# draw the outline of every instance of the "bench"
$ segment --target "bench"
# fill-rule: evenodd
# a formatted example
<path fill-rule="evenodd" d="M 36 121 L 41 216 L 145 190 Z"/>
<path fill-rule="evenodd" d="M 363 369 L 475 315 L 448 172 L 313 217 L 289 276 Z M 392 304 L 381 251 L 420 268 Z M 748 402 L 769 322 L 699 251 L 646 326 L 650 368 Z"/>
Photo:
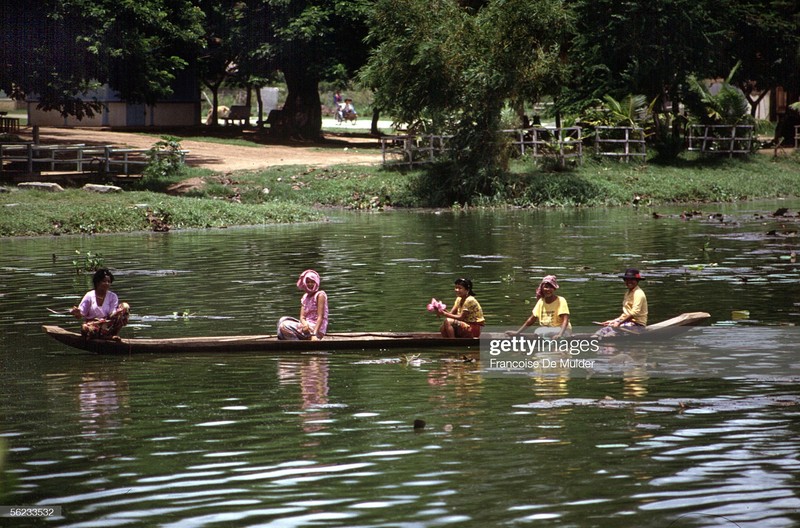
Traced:
<path fill-rule="evenodd" d="M 228 125 L 230 120 L 243 126 L 249 124 L 250 116 L 250 107 L 242 105 L 234 105 L 230 107 L 230 111 L 224 119 L 225 125 Z"/>

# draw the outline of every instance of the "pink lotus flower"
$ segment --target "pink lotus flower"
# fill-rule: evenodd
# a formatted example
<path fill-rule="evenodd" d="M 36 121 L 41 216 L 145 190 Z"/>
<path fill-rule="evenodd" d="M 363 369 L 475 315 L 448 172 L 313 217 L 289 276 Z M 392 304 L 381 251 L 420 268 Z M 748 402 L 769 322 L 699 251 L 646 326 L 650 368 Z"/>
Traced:
<path fill-rule="evenodd" d="M 428 311 L 434 313 L 439 313 L 445 311 L 446 307 L 446 304 L 434 298 L 432 298 L 430 303 L 426 306 Z"/>

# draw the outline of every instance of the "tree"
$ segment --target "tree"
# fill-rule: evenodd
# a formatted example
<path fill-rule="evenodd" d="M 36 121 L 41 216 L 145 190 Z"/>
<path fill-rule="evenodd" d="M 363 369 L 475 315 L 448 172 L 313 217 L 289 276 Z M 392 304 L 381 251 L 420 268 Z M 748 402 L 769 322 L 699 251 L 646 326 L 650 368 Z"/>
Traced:
<path fill-rule="evenodd" d="M 464 203 L 479 195 L 490 196 L 502 190 L 506 158 L 505 140 L 500 131 L 500 116 L 504 105 L 513 100 L 535 100 L 559 84 L 563 70 L 560 43 L 570 23 L 570 14 L 558 0 L 491 0 L 461 4 L 452 0 L 379 0 L 373 12 L 369 41 L 375 47 L 360 77 L 375 89 L 377 105 L 406 123 L 425 122 L 432 131 L 455 133 L 451 143 L 452 162 L 443 185 L 448 198 Z"/>
<path fill-rule="evenodd" d="M 564 108 L 576 113 L 593 104 L 607 94 L 617 97 L 632 93 L 643 94 L 648 101 L 655 101 L 654 112 L 656 139 L 663 153 L 676 154 L 682 144 L 679 108 L 683 86 L 691 73 L 701 77 L 714 76 L 723 71 L 721 58 L 726 40 L 724 10 L 708 0 L 653 0 L 646 2 L 622 2 L 615 0 L 578 0 L 574 5 L 577 18 L 576 30 L 570 46 L 569 59 L 573 69 L 573 79 L 563 101 Z"/>
<path fill-rule="evenodd" d="M 199 22 L 203 14 L 187 0 L 42 0 L 37 2 L 6 2 L 3 7 L 0 41 L 0 88 L 18 100 L 35 93 L 39 99 L 39 109 L 60 111 L 64 116 L 91 116 L 101 108 L 97 101 L 84 101 L 81 94 L 108 83 L 127 101 L 154 104 L 158 99 L 171 93 L 170 85 L 181 70 L 187 67 L 201 30 Z"/>
<path fill-rule="evenodd" d="M 774 88 L 781 85 L 795 100 L 800 93 L 800 5 L 797 1 L 777 0 L 738 0 L 730 2 L 727 11 L 729 15 L 730 37 L 725 54 L 731 62 L 728 66 L 728 70 L 737 62 L 742 64 L 732 81 L 742 90 L 750 104 L 750 113 L 754 118 L 759 102 Z"/>
<path fill-rule="evenodd" d="M 247 0 L 247 20 L 251 30 L 242 33 L 247 51 L 242 61 L 248 66 L 240 71 L 240 75 L 265 78 L 278 71 L 282 74 L 289 92 L 282 112 L 290 134 L 300 138 L 317 139 L 321 134 L 321 109 L 318 88 L 320 80 L 327 79 L 343 71 L 353 71 L 365 61 L 365 48 L 360 41 L 366 34 L 366 13 L 372 0 Z M 254 41 L 253 34 L 258 34 L 259 42 Z"/>
<path fill-rule="evenodd" d="M 204 13 L 203 30 L 203 37 L 204 44 L 202 52 L 198 58 L 198 73 L 203 84 L 208 87 L 212 94 L 211 103 L 211 124 L 218 124 L 218 96 L 220 88 L 226 80 L 235 75 L 240 62 L 251 50 L 242 45 L 243 25 L 247 19 L 247 4 L 240 0 L 195 0 Z"/>

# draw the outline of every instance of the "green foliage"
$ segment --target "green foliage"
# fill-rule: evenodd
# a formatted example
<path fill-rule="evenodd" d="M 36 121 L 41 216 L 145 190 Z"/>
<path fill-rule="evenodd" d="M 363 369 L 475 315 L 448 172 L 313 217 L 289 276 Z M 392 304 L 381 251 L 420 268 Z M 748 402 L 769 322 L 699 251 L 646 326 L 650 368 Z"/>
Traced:
<path fill-rule="evenodd" d="M 729 83 L 740 65 L 737 63 L 724 82 L 719 84 L 717 92 L 713 93 L 711 87 L 708 83 L 698 80 L 695 75 L 690 75 L 687 80 L 690 93 L 685 99 L 690 112 L 704 123 L 709 124 L 715 124 L 736 125 L 745 122 L 753 122 L 748 113 L 749 105 L 743 93 L 737 88 Z"/>
<path fill-rule="evenodd" d="M 148 162 L 143 172 L 142 181 L 138 183 L 140 188 L 161 190 L 183 172 L 184 166 L 184 157 L 179 137 L 163 136 L 161 140 L 157 142 L 147 152 Z"/>
<path fill-rule="evenodd" d="M 605 94 L 601 105 L 597 110 L 589 112 L 586 120 L 591 124 L 598 126 L 611 126 L 642 127 L 643 123 L 647 118 L 649 113 L 649 109 L 646 97 L 642 95 L 636 95 L 630 94 L 626 96 L 621 100 L 617 100 L 609 94 Z"/>
<path fill-rule="evenodd" d="M 508 150 L 501 132 L 501 112 L 507 101 L 537 100 L 562 78 L 561 43 L 570 23 L 570 14 L 561 1 L 491 0 L 476 6 L 465 7 L 449 0 L 378 0 L 371 23 L 370 40 L 375 48 L 361 74 L 362 83 L 375 89 L 375 104 L 406 123 L 430 122 L 430 132 L 453 134 L 450 163 L 441 165 L 442 178 L 435 193 L 442 192 L 442 202 L 466 203 L 480 196 L 493 196 L 503 188 Z"/>
<path fill-rule="evenodd" d="M 0 34 L 0 88 L 16 99 L 22 99 L 27 94 L 37 93 L 39 107 L 78 117 L 91 116 L 102 109 L 98 100 L 83 97 L 83 93 L 109 83 L 127 101 L 153 103 L 159 98 L 171 94 L 171 85 L 179 72 L 185 68 L 199 43 L 201 13 L 192 4 L 191 0 L 140 0 L 136 2 L 121 2 L 109 0 L 44 0 L 37 2 L 6 2 L 3 8 L 3 30 Z"/>
<path fill-rule="evenodd" d="M 103 255 L 99 254 L 93 254 L 89 252 L 82 254 L 79 249 L 74 251 L 78 258 L 72 260 L 72 265 L 78 275 L 84 272 L 93 272 L 104 267 Z"/>

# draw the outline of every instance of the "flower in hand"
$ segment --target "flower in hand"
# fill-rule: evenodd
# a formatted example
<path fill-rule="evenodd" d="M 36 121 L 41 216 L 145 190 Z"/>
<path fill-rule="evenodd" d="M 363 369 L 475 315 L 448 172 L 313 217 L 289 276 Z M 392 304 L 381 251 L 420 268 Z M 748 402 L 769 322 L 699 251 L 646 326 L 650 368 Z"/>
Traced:
<path fill-rule="evenodd" d="M 446 304 L 434 298 L 432 298 L 430 303 L 426 306 L 428 311 L 434 313 L 440 313 L 446 310 Z"/>

